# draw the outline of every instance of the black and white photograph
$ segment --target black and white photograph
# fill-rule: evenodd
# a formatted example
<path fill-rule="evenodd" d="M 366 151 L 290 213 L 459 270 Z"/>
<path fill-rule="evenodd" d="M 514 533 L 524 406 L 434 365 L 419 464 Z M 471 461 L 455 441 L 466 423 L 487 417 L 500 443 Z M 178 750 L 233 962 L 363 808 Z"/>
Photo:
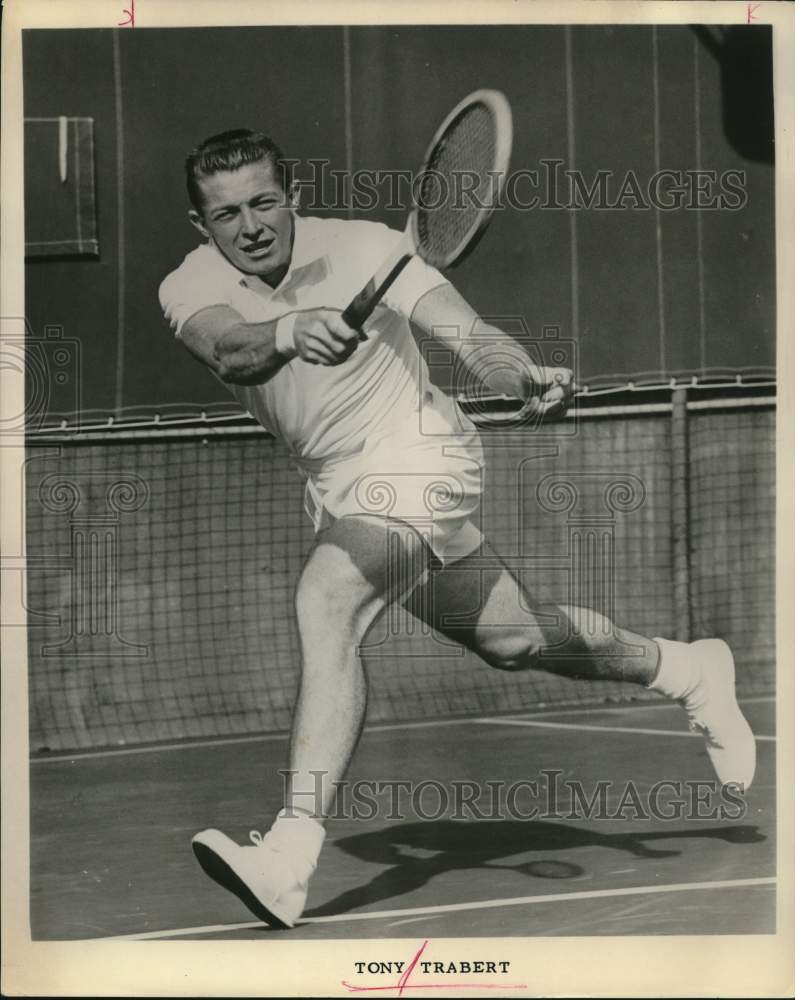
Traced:
<path fill-rule="evenodd" d="M 436 18 L 376 4 L 352 8 L 108 0 L 88 7 L 7 3 L 3 63 L 19 60 L 18 95 L 4 94 L 2 367 L 4 738 L 4 830 L 4 994 L 85 995 L 622 995 L 707 994 L 784 995 L 794 971 L 781 936 L 792 921 L 780 824 L 787 612 L 777 514 L 793 506 L 781 469 L 782 248 L 792 210 L 792 144 L 782 145 L 781 26 L 792 10 L 762 3 L 595 5 L 483 5 L 472 19 L 451 3 Z M 124 955 L 97 981 L 79 972 L 79 955 Z M 33 955 L 75 955 L 45 972 Z"/>

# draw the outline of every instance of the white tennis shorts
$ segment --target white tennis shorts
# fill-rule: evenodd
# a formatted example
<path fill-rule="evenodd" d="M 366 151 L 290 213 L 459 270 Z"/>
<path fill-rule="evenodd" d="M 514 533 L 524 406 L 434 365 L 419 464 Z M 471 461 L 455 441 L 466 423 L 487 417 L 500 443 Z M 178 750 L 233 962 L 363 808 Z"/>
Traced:
<path fill-rule="evenodd" d="M 423 539 L 443 565 L 455 562 L 479 548 L 483 538 L 475 517 L 479 507 L 483 488 L 484 458 L 479 436 L 475 428 L 453 435 L 420 434 L 415 426 L 394 428 L 371 435 L 360 452 L 325 462 L 306 474 L 305 507 L 318 532 L 341 517 L 353 515 L 376 516 L 407 524 Z"/>

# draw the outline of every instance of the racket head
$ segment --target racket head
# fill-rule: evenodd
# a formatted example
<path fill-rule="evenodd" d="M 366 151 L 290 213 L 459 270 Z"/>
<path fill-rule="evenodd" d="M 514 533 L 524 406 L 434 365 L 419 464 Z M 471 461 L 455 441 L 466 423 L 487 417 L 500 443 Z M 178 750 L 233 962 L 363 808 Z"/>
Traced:
<path fill-rule="evenodd" d="M 509 164 L 513 138 L 512 113 L 506 97 L 498 90 L 482 89 L 473 92 L 456 105 L 439 127 L 428 148 L 420 173 L 419 196 L 410 216 L 409 229 L 418 255 L 429 264 L 440 269 L 451 267 L 460 262 L 475 246 L 490 222 L 494 210 L 499 203 Z"/>

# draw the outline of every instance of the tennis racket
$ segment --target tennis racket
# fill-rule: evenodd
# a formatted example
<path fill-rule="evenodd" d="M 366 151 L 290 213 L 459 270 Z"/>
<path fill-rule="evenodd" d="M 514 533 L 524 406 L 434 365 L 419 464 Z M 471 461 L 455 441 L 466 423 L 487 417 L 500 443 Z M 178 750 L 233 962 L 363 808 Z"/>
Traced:
<path fill-rule="evenodd" d="M 416 203 L 411 211 L 403 237 L 393 252 L 341 315 L 352 329 L 360 329 L 383 296 L 415 254 L 439 270 L 455 266 L 472 250 L 487 227 L 499 199 L 508 168 L 512 144 L 512 117 L 509 103 L 500 91 L 483 89 L 471 93 L 454 108 L 439 127 L 427 151 L 418 180 Z M 458 187 L 466 178 L 466 189 Z"/>

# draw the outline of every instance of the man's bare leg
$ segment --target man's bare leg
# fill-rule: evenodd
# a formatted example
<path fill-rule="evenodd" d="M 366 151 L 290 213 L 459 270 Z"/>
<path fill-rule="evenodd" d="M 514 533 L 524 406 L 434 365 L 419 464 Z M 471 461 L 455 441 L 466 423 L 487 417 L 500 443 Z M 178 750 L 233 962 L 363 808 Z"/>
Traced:
<path fill-rule="evenodd" d="M 277 928 L 293 927 L 305 904 L 308 880 L 315 868 L 324 838 L 323 824 L 333 801 L 336 783 L 344 777 L 362 729 L 366 704 L 366 679 L 358 647 L 372 622 L 390 602 L 401 599 L 426 572 L 431 557 L 416 532 L 375 517 L 342 517 L 320 536 L 305 565 L 295 599 L 302 652 L 301 679 L 291 738 L 289 766 L 291 779 L 284 807 L 265 836 L 252 832 L 253 846 L 240 846 L 218 830 L 205 830 L 193 838 L 193 848 L 202 867 L 215 880 L 234 893 L 263 921 Z"/>
<path fill-rule="evenodd" d="M 349 517 L 340 519 L 320 537 L 306 564 L 295 598 L 302 653 L 301 678 L 292 731 L 289 765 L 292 777 L 286 807 L 315 813 L 321 821 L 329 813 L 334 797 L 334 782 L 343 778 L 361 733 L 366 705 L 367 685 L 363 662 L 357 651 L 368 628 L 389 603 L 402 597 L 425 573 L 430 557 L 420 537 L 407 528 L 387 530 L 387 522 L 377 518 Z"/>
<path fill-rule="evenodd" d="M 649 638 L 619 627 L 594 611 L 576 607 L 546 606 L 534 600 L 486 544 L 482 550 L 432 574 L 428 582 L 415 590 L 407 603 L 411 610 L 445 635 L 470 648 L 491 665 L 506 670 L 540 669 L 573 678 L 630 682 L 649 687 L 683 705 L 693 729 L 703 732 L 708 753 L 720 781 L 749 787 L 755 770 L 755 740 L 738 706 L 734 692 L 734 664 L 730 649 L 721 640 L 709 639 L 688 643 Z"/>
<path fill-rule="evenodd" d="M 544 604 L 534 599 L 485 542 L 480 551 L 434 573 L 428 582 L 414 591 L 407 603 L 412 612 L 425 619 L 444 635 L 473 650 L 489 664 L 505 670 L 536 668 L 574 678 L 627 681 L 647 685 L 655 678 L 659 660 L 659 648 L 653 640 L 615 625 L 599 613 L 585 608 Z"/>

